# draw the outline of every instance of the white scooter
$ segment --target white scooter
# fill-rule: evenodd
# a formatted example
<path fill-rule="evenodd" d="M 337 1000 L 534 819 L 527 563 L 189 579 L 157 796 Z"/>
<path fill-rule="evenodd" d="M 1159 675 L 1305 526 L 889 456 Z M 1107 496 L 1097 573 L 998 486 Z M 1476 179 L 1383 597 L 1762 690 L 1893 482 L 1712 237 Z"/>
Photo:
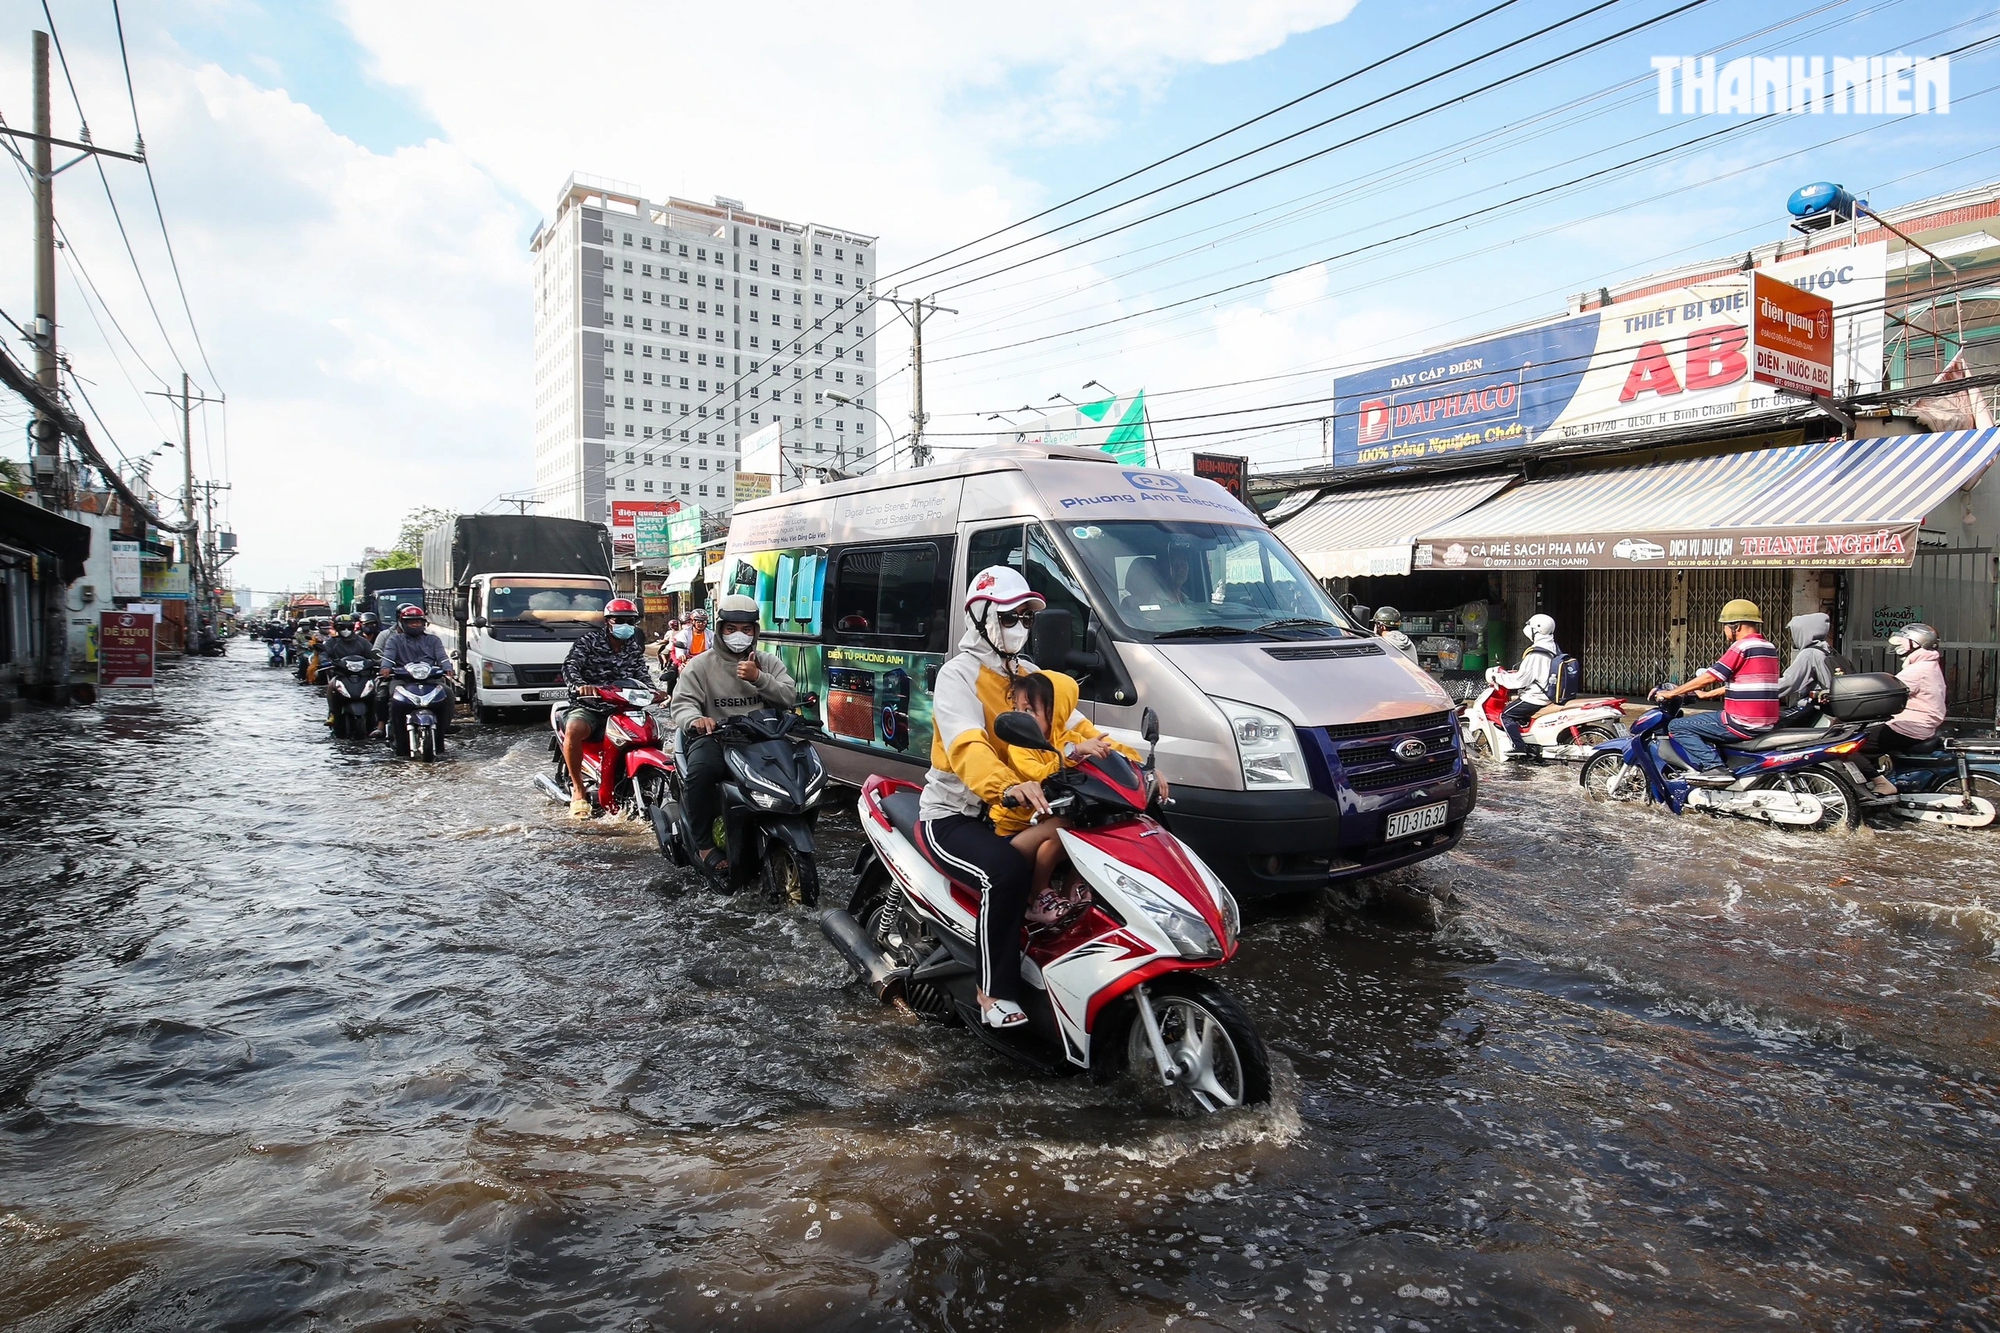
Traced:
<path fill-rule="evenodd" d="M 1526 748 L 1520 751 L 1520 757 L 1581 762 L 1590 758 L 1597 746 L 1623 735 L 1623 698 L 1593 697 L 1548 705 L 1539 710 L 1522 730 Z M 1495 679 L 1497 668 L 1487 670 L 1487 687 L 1464 706 L 1461 718 L 1462 738 L 1467 748 L 1476 754 L 1504 758 L 1515 757 L 1516 749 L 1501 719 L 1512 693 Z"/>

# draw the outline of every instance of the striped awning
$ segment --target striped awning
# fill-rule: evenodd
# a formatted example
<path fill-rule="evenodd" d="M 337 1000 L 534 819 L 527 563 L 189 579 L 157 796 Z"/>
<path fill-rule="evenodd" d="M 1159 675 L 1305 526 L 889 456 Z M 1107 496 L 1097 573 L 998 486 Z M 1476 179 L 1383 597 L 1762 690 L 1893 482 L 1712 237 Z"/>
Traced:
<path fill-rule="evenodd" d="M 1504 489 L 1513 480 L 1512 476 L 1430 481 L 1327 494 L 1275 525 L 1273 530 L 1317 578 L 1327 578 L 1410 573 L 1413 543 L 1418 534 L 1453 519 Z"/>
<path fill-rule="evenodd" d="M 1527 483 L 1459 517 L 1427 528 L 1418 540 L 1415 562 L 1419 567 L 1524 569 L 1547 568 L 1825 567 L 1908 566 L 1915 558 L 1918 528 L 1934 507 L 1980 478 L 2000 450 L 2000 430 L 1985 430 L 1814 443 L 1566 474 Z"/>

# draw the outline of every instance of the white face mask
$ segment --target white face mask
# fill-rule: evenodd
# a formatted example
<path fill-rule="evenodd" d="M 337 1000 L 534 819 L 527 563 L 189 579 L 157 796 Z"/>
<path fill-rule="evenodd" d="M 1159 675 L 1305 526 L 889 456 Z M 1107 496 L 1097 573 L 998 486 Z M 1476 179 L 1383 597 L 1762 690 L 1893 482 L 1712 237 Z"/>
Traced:
<path fill-rule="evenodd" d="M 748 650 L 755 641 L 755 636 L 750 633 L 724 633 L 723 640 L 724 644 L 731 653 L 742 653 Z"/>

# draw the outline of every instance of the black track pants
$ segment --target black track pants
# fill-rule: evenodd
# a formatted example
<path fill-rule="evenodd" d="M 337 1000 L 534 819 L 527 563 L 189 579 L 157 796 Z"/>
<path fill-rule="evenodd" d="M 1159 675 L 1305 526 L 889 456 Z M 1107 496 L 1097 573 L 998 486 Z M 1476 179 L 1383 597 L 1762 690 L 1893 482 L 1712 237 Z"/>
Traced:
<path fill-rule="evenodd" d="M 981 988 L 989 997 L 1018 1002 L 1020 997 L 1020 939 L 1032 883 L 1032 864 L 1004 838 L 992 831 L 981 819 L 961 814 L 923 821 L 925 837 L 939 861 L 950 869 L 954 877 L 980 892 Z"/>

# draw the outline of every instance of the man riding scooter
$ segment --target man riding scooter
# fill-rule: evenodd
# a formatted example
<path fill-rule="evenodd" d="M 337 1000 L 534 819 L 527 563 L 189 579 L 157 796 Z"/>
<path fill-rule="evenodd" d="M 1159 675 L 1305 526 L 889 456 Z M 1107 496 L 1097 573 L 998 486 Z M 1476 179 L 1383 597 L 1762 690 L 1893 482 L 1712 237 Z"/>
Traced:
<path fill-rule="evenodd" d="M 563 663 L 562 674 L 571 691 L 562 740 L 563 759 L 571 782 L 571 817 L 588 820 L 593 813 L 583 782 L 582 763 L 585 746 L 603 738 L 608 712 L 578 692 L 581 688 L 613 685 L 625 680 L 651 681 L 640 624 L 641 610 L 632 600 L 618 596 L 606 604 L 604 626 L 586 632 L 576 640 Z"/>
<path fill-rule="evenodd" d="M 411 604 L 403 607 L 398 614 L 398 630 L 384 634 L 380 648 L 381 675 L 385 680 L 393 677 L 397 669 L 419 663 L 429 665 L 434 673 L 449 678 L 453 675 L 452 664 L 440 638 L 428 630 L 426 614 L 422 606 Z M 405 718 L 411 707 L 392 698 L 388 705 L 387 722 L 393 736 L 400 738 L 407 734 Z M 452 694 L 448 690 L 436 709 L 441 749 L 443 736 L 449 732 L 453 709 Z M 378 723 L 372 735 L 381 735 L 384 727 Z"/>
<path fill-rule="evenodd" d="M 1418 662 L 1418 653 L 1415 645 L 1407 633 L 1401 629 L 1402 617 L 1398 608 L 1386 605 L 1376 610 L 1373 617 L 1374 632 L 1411 661 Z"/>
<path fill-rule="evenodd" d="M 356 624 L 351 617 L 342 616 L 336 619 L 336 634 L 320 647 L 323 667 L 331 667 L 348 658 L 359 658 L 372 667 L 378 659 L 376 648 L 371 640 L 358 632 Z M 333 711 L 337 703 L 332 684 L 333 670 L 322 670 L 319 678 L 328 701 L 329 711 L 327 723 L 331 727 L 334 723 Z M 380 722 L 380 715 L 371 717 L 371 723 Z"/>
<path fill-rule="evenodd" d="M 1724 706 L 1719 712 L 1688 713 L 1674 719 L 1668 729 L 1696 768 L 1686 780 L 1695 785 L 1722 787 L 1734 783 L 1734 775 L 1723 765 L 1716 741 L 1746 740 L 1775 728 L 1780 716 L 1778 650 L 1762 635 L 1762 612 L 1754 602 L 1740 598 L 1727 602 L 1718 618 L 1728 647 L 1718 661 L 1682 684 L 1653 690 L 1650 697 L 1657 701 L 1703 690 L 1720 683 L 1724 688 Z"/>
<path fill-rule="evenodd" d="M 720 721 L 764 708 L 791 708 L 798 700 L 796 685 L 778 656 L 755 650 L 760 627 L 758 603 L 745 595 L 728 595 L 717 601 L 716 632 L 706 651 L 690 659 L 681 672 L 669 705 L 669 723 L 684 733 L 684 806 L 696 839 L 695 853 L 709 870 L 720 875 L 729 867 L 714 841 L 713 828 L 720 809 L 719 787 L 728 774 L 722 744 L 713 734 Z"/>

